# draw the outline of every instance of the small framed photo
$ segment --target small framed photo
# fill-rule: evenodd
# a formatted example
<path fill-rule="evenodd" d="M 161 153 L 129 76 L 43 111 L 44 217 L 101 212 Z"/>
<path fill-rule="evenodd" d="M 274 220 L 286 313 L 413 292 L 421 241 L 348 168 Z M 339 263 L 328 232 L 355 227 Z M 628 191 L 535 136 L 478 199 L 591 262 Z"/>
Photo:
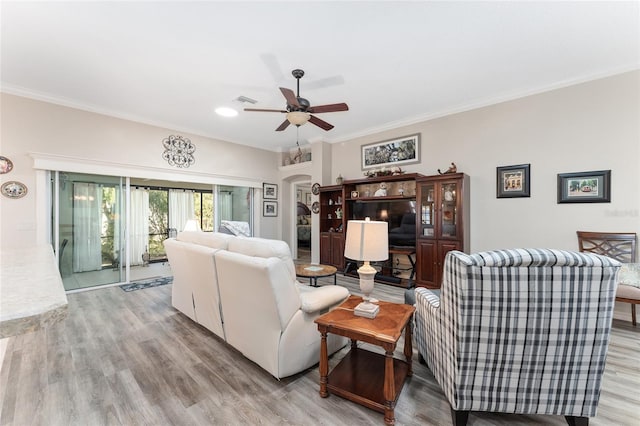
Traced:
<path fill-rule="evenodd" d="M 263 216 L 268 217 L 276 217 L 278 214 L 278 205 L 277 201 L 263 201 Z"/>
<path fill-rule="evenodd" d="M 351 191 L 351 198 L 358 198 L 359 196 L 359 192 L 357 191 Z"/>
<path fill-rule="evenodd" d="M 305 203 L 308 207 L 309 206 L 312 204 L 312 194 L 308 192 L 306 192 L 305 195 Z"/>
<path fill-rule="evenodd" d="M 599 203 L 610 202 L 610 182 L 611 170 L 557 174 L 557 203 Z"/>
<path fill-rule="evenodd" d="M 263 199 L 277 199 L 278 197 L 278 185 L 276 184 L 267 183 L 263 183 Z"/>
<path fill-rule="evenodd" d="M 296 194 L 297 196 L 297 202 L 302 202 L 302 190 L 297 190 Z"/>
<path fill-rule="evenodd" d="M 522 165 L 503 166 L 497 167 L 496 194 L 496 198 L 505 198 L 530 197 L 530 164 L 520 164 Z"/>

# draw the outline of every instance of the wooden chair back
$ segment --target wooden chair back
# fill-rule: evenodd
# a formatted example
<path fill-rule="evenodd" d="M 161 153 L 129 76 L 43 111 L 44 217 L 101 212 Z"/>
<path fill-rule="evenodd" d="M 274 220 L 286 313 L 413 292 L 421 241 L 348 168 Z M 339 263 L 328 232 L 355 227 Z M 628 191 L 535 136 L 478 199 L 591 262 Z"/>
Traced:
<path fill-rule="evenodd" d="M 617 260 L 624 263 L 634 263 L 636 260 L 636 233 L 613 233 L 591 232 L 577 231 L 579 247 L 579 252 L 589 252 L 606 256 Z"/>

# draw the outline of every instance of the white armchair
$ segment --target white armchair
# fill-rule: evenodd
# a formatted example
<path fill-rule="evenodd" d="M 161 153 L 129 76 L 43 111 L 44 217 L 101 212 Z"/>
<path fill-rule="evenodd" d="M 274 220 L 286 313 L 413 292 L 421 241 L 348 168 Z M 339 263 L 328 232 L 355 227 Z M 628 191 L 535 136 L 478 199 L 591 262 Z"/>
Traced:
<path fill-rule="evenodd" d="M 274 257 L 267 258 L 250 256 L 230 251 L 219 251 L 215 253 L 226 339 L 229 344 L 277 378 L 293 375 L 319 362 L 320 350 L 320 339 L 314 319 L 345 300 L 348 296 L 348 289 L 338 286 L 328 286 L 306 290 L 292 278 L 285 260 Z M 336 336 L 330 336 L 334 338 L 328 342 L 330 354 L 346 345 L 346 339 Z"/>

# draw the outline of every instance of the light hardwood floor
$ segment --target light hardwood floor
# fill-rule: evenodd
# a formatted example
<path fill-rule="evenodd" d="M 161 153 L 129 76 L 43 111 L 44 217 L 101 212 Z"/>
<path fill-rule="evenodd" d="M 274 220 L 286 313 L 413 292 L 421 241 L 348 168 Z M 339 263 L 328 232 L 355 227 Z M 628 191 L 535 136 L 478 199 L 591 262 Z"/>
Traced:
<path fill-rule="evenodd" d="M 6 352 L 0 375 L 0 425 L 360 425 L 383 424 L 383 415 L 333 395 L 325 399 L 319 397 L 318 370 L 316 366 L 300 374 L 278 381 L 206 330 L 172 308 L 170 303 L 171 285 L 126 293 L 115 287 L 69 295 L 70 312 L 66 321 L 46 330 L 10 338 L 6 342 Z M 640 328 L 634 328 L 629 324 L 615 321 L 598 414 L 590 423 L 594 425 L 640 425 Z M 418 363 L 414 354 L 414 374 L 404 386 L 396 408 L 397 425 L 451 425 L 449 406 L 428 368 Z M 564 418 L 555 416 L 524 416 L 471 413 L 469 425 L 565 425 Z M 383 284 L 376 284 L 374 296 L 382 300 L 403 301 L 403 290 Z M 340 282 L 358 295 L 357 280 L 341 277 Z M 344 349 L 331 358 L 330 367 L 334 366 L 348 349 Z M 332 279 L 320 279 L 325 284 L 332 283 Z"/>

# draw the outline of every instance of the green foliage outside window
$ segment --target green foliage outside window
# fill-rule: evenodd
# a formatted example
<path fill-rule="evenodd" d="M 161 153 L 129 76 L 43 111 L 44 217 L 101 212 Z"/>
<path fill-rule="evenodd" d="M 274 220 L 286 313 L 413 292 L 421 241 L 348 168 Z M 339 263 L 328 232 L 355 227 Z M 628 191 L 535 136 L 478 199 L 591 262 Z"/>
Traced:
<path fill-rule="evenodd" d="M 168 232 L 168 190 L 149 190 L 149 245 L 148 250 L 152 259 L 157 258 L 162 258 L 166 257 L 162 241 L 167 238 Z"/>

